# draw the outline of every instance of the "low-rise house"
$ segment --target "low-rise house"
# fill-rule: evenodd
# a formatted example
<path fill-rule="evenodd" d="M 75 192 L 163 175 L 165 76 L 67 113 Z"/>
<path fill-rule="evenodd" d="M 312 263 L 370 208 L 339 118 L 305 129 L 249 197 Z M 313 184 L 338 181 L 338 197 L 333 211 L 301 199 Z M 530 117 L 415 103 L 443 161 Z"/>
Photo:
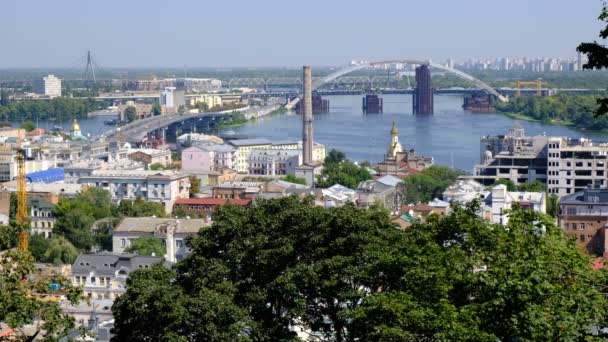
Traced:
<path fill-rule="evenodd" d="M 485 186 L 478 182 L 471 179 L 460 179 L 446 189 L 443 194 L 443 199 L 448 202 L 455 202 L 463 204 L 469 203 L 473 200 L 478 199 L 485 199 L 489 193 L 485 188 Z"/>
<path fill-rule="evenodd" d="M 508 224 L 508 215 L 507 211 L 516 203 L 524 210 L 532 210 L 543 213 L 546 213 L 546 196 L 544 192 L 508 192 L 506 185 L 500 184 L 493 187 L 490 193 L 484 201 L 489 211 L 489 218 L 491 222 L 504 225 Z"/>
<path fill-rule="evenodd" d="M 163 203 L 167 214 L 171 212 L 176 199 L 189 197 L 190 182 L 189 175 L 185 173 L 169 170 L 160 171 L 138 170 L 95 170 L 88 176 L 84 176 L 79 179 L 79 183 L 97 187 L 109 191 L 113 201 L 118 203 L 122 200 L 128 200 L 132 201 L 138 198 L 148 201 Z"/>
<path fill-rule="evenodd" d="M 357 192 L 358 200 L 357 202 L 360 207 L 367 208 L 373 205 L 381 205 L 392 211 L 396 211 L 397 207 L 396 187 L 395 187 L 376 180 L 368 180 L 362 182 L 358 185 Z"/>
<path fill-rule="evenodd" d="M 142 162 L 144 165 L 148 166 L 154 164 L 160 164 L 164 166 L 168 166 L 172 164 L 172 159 L 171 150 L 167 149 L 137 149 L 128 154 L 128 158 L 134 161 Z"/>
<path fill-rule="evenodd" d="M 237 198 L 244 199 L 251 199 L 260 192 L 262 187 L 264 183 L 256 182 L 229 182 L 220 184 L 213 187 L 212 192 L 212 198 L 237 199 Z"/>
<path fill-rule="evenodd" d="M 210 225 L 209 219 L 180 219 L 145 217 L 141 218 L 127 217 L 122 219 L 119 223 L 113 230 L 112 240 L 114 253 L 123 253 L 126 249 L 132 245 L 133 241 L 140 237 L 154 237 L 160 240 L 167 248 L 167 260 L 173 262 L 183 259 L 190 253 L 190 249 L 186 244 L 186 238 L 197 234 L 201 228 L 202 229 Z"/>
<path fill-rule="evenodd" d="M 347 203 L 356 203 L 358 198 L 356 191 L 346 187 L 339 184 L 336 184 L 326 189 L 322 189 L 323 196 L 323 200 L 326 202 L 326 206 L 341 206 Z"/>
<path fill-rule="evenodd" d="M 560 201 L 560 214 L 558 220 L 559 226 L 563 229 L 566 234 L 576 237 L 577 244 L 590 253 L 597 255 L 602 255 L 608 257 L 608 189 L 604 188 L 590 188 L 563 197 Z"/>

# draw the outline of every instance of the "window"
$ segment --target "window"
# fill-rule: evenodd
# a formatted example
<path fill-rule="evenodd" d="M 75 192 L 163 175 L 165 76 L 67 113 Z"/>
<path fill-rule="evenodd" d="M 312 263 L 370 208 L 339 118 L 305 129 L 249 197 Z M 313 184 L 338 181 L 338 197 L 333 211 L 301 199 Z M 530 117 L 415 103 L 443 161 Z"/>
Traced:
<path fill-rule="evenodd" d="M 92 276 L 91 279 L 91 283 L 95 284 L 96 282 L 96 278 Z"/>
<path fill-rule="evenodd" d="M 121 247 L 126 247 L 126 239 L 122 238 L 124 239 L 121 239 Z"/>
<path fill-rule="evenodd" d="M 585 229 L 585 225 L 584 223 L 580 223 L 579 230 L 584 231 Z"/>
<path fill-rule="evenodd" d="M 579 238 L 580 242 L 584 242 L 585 240 L 585 236 L 584 234 L 580 234 Z"/>

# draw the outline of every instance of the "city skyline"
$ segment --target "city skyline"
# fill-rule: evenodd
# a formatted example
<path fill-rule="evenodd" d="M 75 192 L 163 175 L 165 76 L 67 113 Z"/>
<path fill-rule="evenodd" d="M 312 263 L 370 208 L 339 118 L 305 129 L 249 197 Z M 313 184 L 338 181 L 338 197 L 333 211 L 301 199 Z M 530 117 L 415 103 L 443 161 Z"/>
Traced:
<path fill-rule="evenodd" d="M 488 4 L 480 0 L 456 2 L 402 4 L 394 1 L 375 2 L 373 6 L 359 1 L 328 3 L 313 0 L 305 7 L 294 9 L 274 0 L 261 3 L 238 2 L 201 4 L 193 1 L 182 1 L 171 5 L 158 1 L 139 3 L 105 2 L 103 7 L 92 8 L 87 4 L 71 0 L 53 2 L 29 1 L 6 3 L 0 15 L 0 25 L 6 33 L 0 68 L 33 67 L 70 68 L 90 48 L 100 64 L 105 67 L 221 67 L 260 67 L 310 65 L 343 65 L 350 59 L 430 58 L 437 61 L 475 59 L 508 56 L 548 56 L 574 58 L 576 46 L 583 41 L 592 41 L 598 38 L 600 24 L 596 19 L 602 6 L 600 0 L 575 4 L 565 1 L 538 1 L 531 3 L 520 0 L 511 1 L 506 5 Z M 13 14 L 27 12 L 30 16 L 25 26 L 22 17 Z M 311 35 L 305 43 L 298 42 L 299 37 Z"/>

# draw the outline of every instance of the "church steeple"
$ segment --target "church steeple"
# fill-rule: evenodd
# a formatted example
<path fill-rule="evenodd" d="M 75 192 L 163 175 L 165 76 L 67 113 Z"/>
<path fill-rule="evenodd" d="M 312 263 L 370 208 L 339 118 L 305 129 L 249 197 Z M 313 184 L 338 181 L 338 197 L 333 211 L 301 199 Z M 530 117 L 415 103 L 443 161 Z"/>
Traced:
<path fill-rule="evenodd" d="M 394 160 L 396 160 L 397 156 L 397 154 L 403 151 L 401 144 L 400 145 L 398 136 L 399 134 L 395 121 L 393 121 L 392 129 L 391 130 L 390 135 L 391 133 L 391 138 L 387 155 L 387 159 Z"/>

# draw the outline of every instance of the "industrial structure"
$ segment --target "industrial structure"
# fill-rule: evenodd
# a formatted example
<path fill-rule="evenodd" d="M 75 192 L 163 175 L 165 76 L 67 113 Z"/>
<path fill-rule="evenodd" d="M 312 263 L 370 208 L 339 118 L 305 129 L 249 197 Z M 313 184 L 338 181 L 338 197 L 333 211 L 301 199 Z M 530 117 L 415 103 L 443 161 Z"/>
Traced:
<path fill-rule="evenodd" d="M 516 95 L 517 97 L 521 96 L 522 85 L 535 85 L 536 87 L 536 95 L 540 97 L 541 95 L 542 97 L 542 89 L 543 85 L 547 85 L 547 83 L 542 81 L 541 79 L 537 79 L 536 81 L 521 81 L 513 82 L 513 84 L 517 86 Z"/>
<path fill-rule="evenodd" d="M 312 156 L 313 144 L 313 138 L 312 123 L 313 119 L 312 96 L 312 80 L 311 67 L 307 65 L 303 67 L 303 89 L 304 99 L 302 103 L 302 109 L 303 131 L 302 135 L 303 147 L 303 164 L 311 164 L 313 160 Z"/>
<path fill-rule="evenodd" d="M 429 68 L 427 65 L 422 65 L 415 68 L 416 87 L 413 96 L 413 113 L 416 115 L 426 115 L 433 114 L 433 91 L 431 81 L 431 76 Z"/>
<path fill-rule="evenodd" d="M 382 113 L 383 111 L 383 99 L 377 95 L 375 94 L 366 94 L 364 98 L 361 100 L 363 101 L 362 105 L 362 109 L 364 113 L 369 114 L 375 114 Z"/>

